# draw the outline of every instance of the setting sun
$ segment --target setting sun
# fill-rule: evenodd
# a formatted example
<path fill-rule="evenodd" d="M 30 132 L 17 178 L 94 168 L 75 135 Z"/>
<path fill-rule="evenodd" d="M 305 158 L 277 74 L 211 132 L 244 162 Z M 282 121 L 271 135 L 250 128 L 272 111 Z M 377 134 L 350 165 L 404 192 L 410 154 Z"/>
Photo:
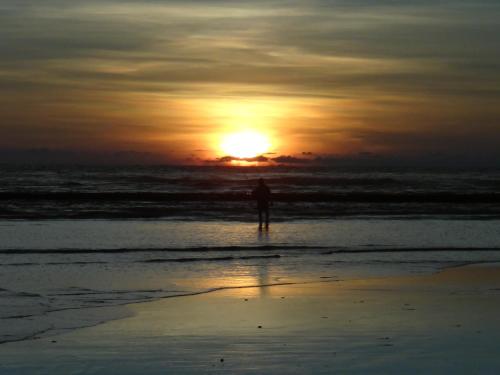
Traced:
<path fill-rule="evenodd" d="M 230 134 L 224 137 L 220 146 L 225 155 L 240 158 L 251 158 L 269 152 L 270 144 L 268 137 L 260 133 L 249 131 Z"/>

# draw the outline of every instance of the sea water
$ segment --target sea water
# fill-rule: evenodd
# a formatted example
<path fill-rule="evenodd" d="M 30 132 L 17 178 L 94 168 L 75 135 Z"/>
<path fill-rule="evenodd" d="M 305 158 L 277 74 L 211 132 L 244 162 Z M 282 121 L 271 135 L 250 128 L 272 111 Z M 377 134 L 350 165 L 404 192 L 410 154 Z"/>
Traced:
<path fill-rule="evenodd" d="M 208 292 L 222 288 L 253 286 L 315 281 L 334 282 L 340 279 L 428 273 L 463 264 L 500 261 L 500 212 L 496 198 L 500 178 L 497 172 L 479 173 L 467 171 L 439 172 L 305 170 L 289 168 L 258 169 L 190 168 L 116 168 L 8 169 L 1 175 L 0 250 L 0 343 L 32 337 L 42 332 L 54 332 L 93 324 L 120 316 L 121 310 L 108 310 L 130 303 Z M 271 211 L 272 223 L 269 231 L 259 231 L 255 223 L 255 207 L 246 197 L 258 177 L 265 177 L 275 194 L 293 194 L 288 201 L 276 201 Z M 205 197 L 201 201 L 182 194 L 178 201 L 167 194 L 187 193 Z"/>

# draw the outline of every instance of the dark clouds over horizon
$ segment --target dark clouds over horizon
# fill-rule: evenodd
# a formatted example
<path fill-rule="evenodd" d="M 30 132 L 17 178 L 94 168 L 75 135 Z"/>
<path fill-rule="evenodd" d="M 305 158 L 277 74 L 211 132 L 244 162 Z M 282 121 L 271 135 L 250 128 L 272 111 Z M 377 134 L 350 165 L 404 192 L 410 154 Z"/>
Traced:
<path fill-rule="evenodd" d="M 196 148 L 218 153 L 214 143 L 219 133 L 226 131 L 232 122 L 243 121 L 230 113 L 252 112 L 256 126 L 265 127 L 280 141 L 272 151 L 282 155 L 298 154 L 305 149 L 322 154 L 346 155 L 367 152 L 399 155 L 440 154 L 500 157 L 500 3 L 496 1 L 297 1 L 239 1 L 186 0 L 182 1 L 54 0 L 0 0 L 0 149 L 44 148 L 86 151 L 114 150 L 153 151 L 181 160 Z"/>

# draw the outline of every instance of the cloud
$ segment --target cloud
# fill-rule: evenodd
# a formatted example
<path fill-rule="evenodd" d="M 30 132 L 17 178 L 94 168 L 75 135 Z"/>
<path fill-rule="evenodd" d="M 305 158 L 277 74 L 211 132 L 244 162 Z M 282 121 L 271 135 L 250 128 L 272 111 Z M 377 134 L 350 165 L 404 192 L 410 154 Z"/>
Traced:
<path fill-rule="evenodd" d="M 379 2 L 375 5 L 362 2 L 312 2 L 308 7 L 292 1 L 283 6 L 271 1 L 265 7 L 251 2 L 201 1 L 173 2 L 145 1 L 121 2 L 108 0 L 83 4 L 56 1 L 40 2 L 28 1 L 19 6 L 11 5 L 0 19 L 2 65 L 11 78 L 19 71 L 22 83 L 28 80 L 47 84 L 83 85 L 89 83 L 119 89 L 139 85 L 144 89 L 185 91 L 189 84 L 244 84 L 288 86 L 288 90 L 301 94 L 333 95 L 341 89 L 351 96 L 375 86 L 378 90 L 409 93 L 427 91 L 432 88 L 456 93 L 463 89 L 464 78 L 470 82 L 468 90 L 487 79 L 499 66 L 498 32 L 500 27 L 490 13 L 496 6 L 490 2 L 482 2 L 474 7 L 454 3 L 454 13 L 450 15 L 448 2 L 433 4 L 422 2 L 410 6 L 405 2 Z M 482 27 L 477 29 L 474 18 L 482 20 Z M 460 90 L 455 80 L 461 74 Z M 475 73 L 469 79 L 464 73 Z M 469 54 L 473 45 L 474 55 Z"/>
<path fill-rule="evenodd" d="M 167 164 L 171 159 L 161 154 L 149 152 L 141 152 L 130 150 L 103 152 L 98 151 L 94 152 L 69 150 L 65 149 L 34 148 L 32 149 L 0 150 L 0 155 L 2 163 L 17 164 L 42 165 L 52 164 L 69 165 L 133 165 L 152 165 Z"/>
<path fill-rule="evenodd" d="M 296 157 L 288 155 L 283 155 L 273 158 L 272 157 L 272 161 L 282 164 L 309 164 L 313 162 L 314 162 L 314 160 L 303 158 Z"/>
<path fill-rule="evenodd" d="M 206 162 L 211 163 L 218 163 L 225 164 L 230 163 L 234 161 L 239 162 L 248 162 L 252 163 L 259 162 L 257 163 L 282 164 L 309 164 L 314 163 L 317 159 L 311 159 L 301 158 L 289 155 L 282 155 L 275 157 L 268 157 L 264 155 L 259 155 L 259 156 L 248 158 L 241 158 L 230 156 L 224 156 L 219 158 L 206 160 Z"/>
<path fill-rule="evenodd" d="M 254 162 L 262 163 L 266 163 L 270 161 L 270 159 L 263 155 L 261 155 L 254 157 L 244 158 L 240 158 L 227 155 L 229 156 L 225 156 L 213 159 L 209 159 L 205 160 L 206 163 L 225 164 L 226 164 L 230 163 L 234 161 L 239 162 L 245 162 L 256 163 Z"/>
<path fill-rule="evenodd" d="M 219 119 L 202 117 L 196 100 L 216 101 L 230 97 L 236 100 L 282 100 L 301 107 L 302 112 L 274 119 L 274 131 L 299 150 L 310 149 L 312 153 L 403 152 L 426 152 L 431 149 L 450 149 L 458 154 L 470 146 L 471 153 L 494 149 L 492 138 L 497 142 L 500 92 L 500 25 L 498 21 L 499 3 L 493 0 L 394 1 L 344 0 L 281 1 L 269 0 L 186 0 L 182 1 L 138 0 L 92 0 L 86 1 L 46 0 L 0 1 L 0 112 L 2 123 L 0 147 L 28 148 L 41 145 L 45 147 L 155 150 L 167 150 L 172 154 L 187 153 L 194 147 L 204 149 L 200 135 L 214 131 Z M 294 149 L 272 150 L 295 164 Z M 182 109 L 178 102 L 188 103 Z"/>

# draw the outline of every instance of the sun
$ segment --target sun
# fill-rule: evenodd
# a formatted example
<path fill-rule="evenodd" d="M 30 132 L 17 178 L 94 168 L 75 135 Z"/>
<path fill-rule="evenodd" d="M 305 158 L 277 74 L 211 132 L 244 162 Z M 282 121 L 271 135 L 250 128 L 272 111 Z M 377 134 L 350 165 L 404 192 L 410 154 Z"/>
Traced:
<path fill-rule="evenodd" d="M 260 133 L 252 131 L 245 131 L 241 132 L 229 134 L 224 137 L 221 143 L 220 148 L 225 155 L 240 158 L 252 158 L 263 154 L 269 151 L 271 145 L 268 137 Z"/>

